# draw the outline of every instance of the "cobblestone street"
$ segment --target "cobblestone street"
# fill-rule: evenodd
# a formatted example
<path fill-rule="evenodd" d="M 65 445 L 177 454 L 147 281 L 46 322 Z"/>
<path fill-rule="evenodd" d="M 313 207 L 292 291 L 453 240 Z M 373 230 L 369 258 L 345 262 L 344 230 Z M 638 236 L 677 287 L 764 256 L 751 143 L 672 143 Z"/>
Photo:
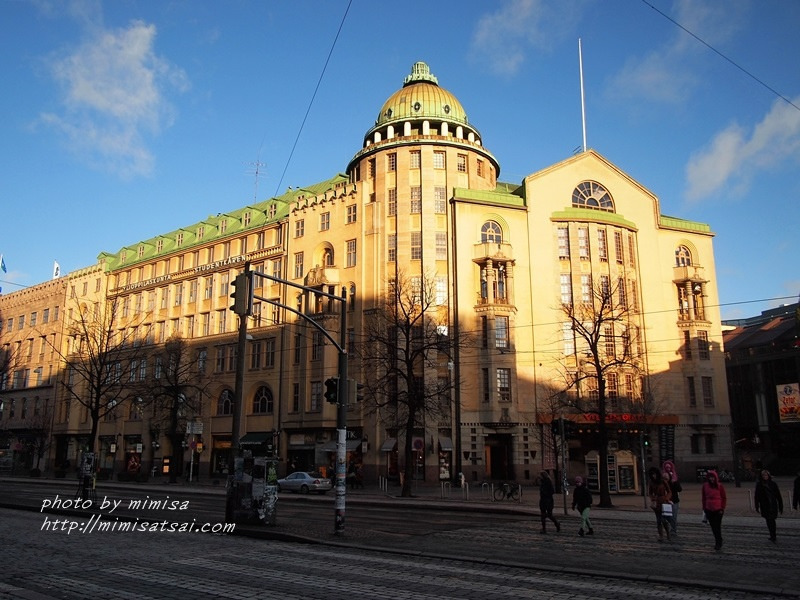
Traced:
<path fill-rule="evenodd" d="M 769 590 L 747 592 L 669 584 L 680 575 L 664 572 L 664 581 L 608 578 L 600 575 L 568 573 L 530 568 L 524 541 L 540 543 L 530 528 L 484 530 L 478 538 L 472 529 L 468 536 L 484 550 L 501 543 L 516 550 L 517 560 L 529 567 L 487 560 L 456 561 L 417 552 L 395 554 L 356 547 L 319 544 L 297 544 L 230 536 L 143 532 L 70 535 L 60 532 L 40 532 L 42 514 L 2 509 L 0 521 L 0 537 L 4 540 L 25 540 L 7 553 L 0 581 L 0 599 L 50 600 L 54 598 L 136 600 L 187 598 L 305 598 L 333 600 L 346 598 L 443 600 L 448 598 L 491 600 L 497 598 L 667 598 L 680 599 L 721 598 L 772 598 Z M 564 550 L 588 558 L 607 546 L 610 538 L 587 540 L 564 534 L 548 539 L 547 549 L 565 545 Z M 432 539 L 429 544 L 459 555 L 471 552 L 464 535 L 457 532 Z M 719 568 L 734 571 L 727 558 L 719 558 Z"/>

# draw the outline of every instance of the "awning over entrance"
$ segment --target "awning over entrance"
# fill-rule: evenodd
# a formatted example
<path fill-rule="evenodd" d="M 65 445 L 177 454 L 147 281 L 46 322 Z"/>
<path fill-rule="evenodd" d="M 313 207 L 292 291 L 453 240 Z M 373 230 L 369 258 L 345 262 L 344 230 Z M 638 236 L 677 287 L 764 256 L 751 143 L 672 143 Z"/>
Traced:
<path fill-rule="evenodd" d="M 452 452 L 453 448 L 452 439 L 445 437 L 439 437 L 439 443 L 440 451 L 445 452 Z"/>
<path fill-rule="evenodd" d="M 257 445 L 264 443 L 272 437 L 272 432 L 254 432 L 252 433 L 246 433 L 239 441 L 240 446 Z"/>
<path fill-rule="evenodd" d="M 360 447 L 362 442 L 359 440 L 346 440 L 346 450 L 349 452 L 357 450 Z M 337 441 L 333 440 L 324 444 L 321 448 L 322 451 L 327 452 L 335 452 L 337 449 Z"/>
<path fill-rule="evenodd" d="M 397 444 L 397 440 L 394 438 L 387 438 L 381 447 L 381 452 L 390 452 L 394 450 Z"/>

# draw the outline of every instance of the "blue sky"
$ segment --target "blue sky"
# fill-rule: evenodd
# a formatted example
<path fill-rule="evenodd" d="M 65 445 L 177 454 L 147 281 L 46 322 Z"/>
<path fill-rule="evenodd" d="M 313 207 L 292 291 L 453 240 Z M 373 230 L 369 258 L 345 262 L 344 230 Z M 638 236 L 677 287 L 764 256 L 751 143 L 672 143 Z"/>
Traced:
<path fill-rule="evenodd" d="M 800 290 L 797 250 L 800 233 L 800 3 L 793 0 L 682 1 L 662 0 L 502 0 L 407 1 L 400 4 L 363 0 L 225 1 L 7 1 L 0 3 L 0 66 L 5 94 L 0 95 L 2 233 L 0 246 L 8 271 L 0 274 L 4 293 L 50 279 L 56 260 L 64 273 L 93 264 L 98 255 L 282 192 L 287 188 L 316 183 L 344 170 L 387 97 L 400 87 L 414 61 L 426 61 L 442 86 L 455 94 L 501 166 L 500 179 L 513 182 L 570 156 L 582 143 L 578 41 L 582 39 L 588 144 L 659 197 L 663 214 L 709 223 L 715 233 L 715 257 L 723 319 L 750 316 L 774 305 L 795 301 Z"/>

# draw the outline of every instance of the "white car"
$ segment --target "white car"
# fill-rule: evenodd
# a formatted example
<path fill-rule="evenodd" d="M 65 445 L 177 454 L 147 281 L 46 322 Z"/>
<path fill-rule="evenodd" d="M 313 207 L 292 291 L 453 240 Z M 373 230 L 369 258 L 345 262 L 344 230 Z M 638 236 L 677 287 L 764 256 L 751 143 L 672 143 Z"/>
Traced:
<path fill-rule="evenodd" d="M 305 494 L 314 491 L 320 494 L 324 494 L 333 487 L 331 480 L 323 477 L 318 472 L 309 472 L 299 471 L 293 473 L 282 479 L 277 481 L 278 491 L 288 491 L 297 492 Z"/>

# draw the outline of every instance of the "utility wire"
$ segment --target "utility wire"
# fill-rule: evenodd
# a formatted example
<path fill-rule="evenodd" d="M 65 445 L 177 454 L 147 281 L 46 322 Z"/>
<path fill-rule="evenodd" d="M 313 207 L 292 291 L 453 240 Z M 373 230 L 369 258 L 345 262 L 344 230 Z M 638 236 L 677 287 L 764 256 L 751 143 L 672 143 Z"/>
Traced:
<path fill-rule="evenodd" d="M 285 176 L 307 119 L 315 99 L 335 47 L 343 27 L 352 2 L 352 0 L 349 0 L 347 7 L 341 21 L 339 28 L 331 46 L 330 50 L 321 73 L 296 137 L 280 179 L 276 187 L 275 197 L 277 197 L 283 180 Z"/>
<path fill-rule="evenodd" d="M 749 77 L 799 111 L 800 107 L 791 100 L 773 88 L 727 56 L 722 53 L 691 31 L 665 13 L 654 6 L 647 0 L 641 0 L 644 4 L 648 6 L 665 18 L 697 40 L 719 56 L 741 71 Z"/>

